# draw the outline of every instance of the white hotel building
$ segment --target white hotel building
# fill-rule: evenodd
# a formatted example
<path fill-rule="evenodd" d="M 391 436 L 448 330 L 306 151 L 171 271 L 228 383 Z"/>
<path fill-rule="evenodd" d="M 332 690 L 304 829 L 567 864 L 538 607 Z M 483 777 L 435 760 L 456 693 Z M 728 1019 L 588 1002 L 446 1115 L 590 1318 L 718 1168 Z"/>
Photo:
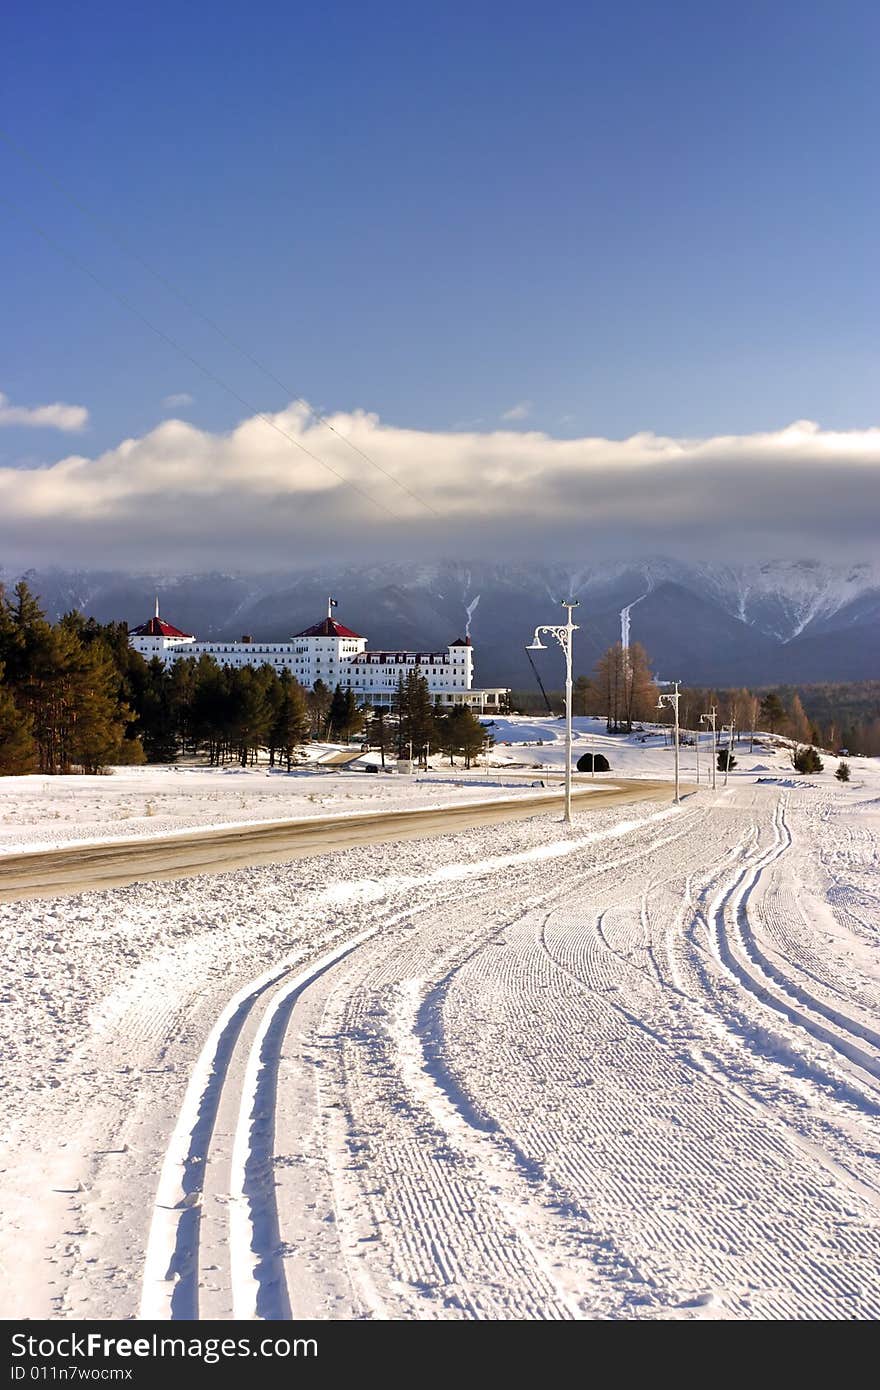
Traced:
<path fill-rule="evenodd" d="M 237 642 L 202 642 L 161 619 L 157 599 L 155 617 L 130 631 L 129 644 L 147 660 L 157 657 L 168 666 L 177 660 L 210 656 L 221 665 L 234 667 L 272 665 L 279 673 L 286 668 L 305 689 L 311 689 L 319 678 L 332 690 L 338 685 L 353 689 L 360 702 L 389 708 L 401 675 L 405 679 L 413 669 L 426 678 L 433 699 L 442 709 L 466 704 L 479 713 L 497 713 L 504 709 L 508 688 L 473 688 L 473 650 L 470 638 L 459 638 L 440 651 L 367 651 L 367 639 L 336 621 L 328 604 L 328 616 L 285 642 L 256 643 L 246 636 Z"/>

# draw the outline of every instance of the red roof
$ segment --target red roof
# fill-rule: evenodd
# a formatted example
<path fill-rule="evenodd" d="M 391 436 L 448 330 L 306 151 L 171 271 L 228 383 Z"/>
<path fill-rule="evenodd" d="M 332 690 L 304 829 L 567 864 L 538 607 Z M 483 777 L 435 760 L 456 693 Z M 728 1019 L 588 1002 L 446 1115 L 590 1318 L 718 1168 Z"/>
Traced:
<path fill-rule="evenodd" d="M 185 633 L 158 617 L 154 616 L 147 622 L 131 630 L 130 635 L 135 636 L 193 638 L 192 634 Z"/>
<path fill-rule="evenodd" d="M 334 619 L 327 617 L 320 622 L 296 634 L 294 638 L 309 637 L 332 637 L 363 640 L 362 636 L 342 625 Z"/>

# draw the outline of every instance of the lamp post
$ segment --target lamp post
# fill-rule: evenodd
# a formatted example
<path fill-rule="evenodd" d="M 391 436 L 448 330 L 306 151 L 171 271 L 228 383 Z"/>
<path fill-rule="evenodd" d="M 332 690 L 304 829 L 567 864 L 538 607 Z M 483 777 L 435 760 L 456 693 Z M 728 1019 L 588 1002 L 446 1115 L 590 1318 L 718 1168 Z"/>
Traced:
<path fill-rule="evenodd" d="M 578 606 L 578 599 L 572 599 L 561 603 L 567 610 L 567 623 L 563 625 L 543 625 L 536 627 L 533 640 L 526 650 L 543 650 L 547 647 L 540 639 L 540 634 L 547 633 L 555 638 L 564 652 L 566 661 L 566 757 L 565 780 L 565 803 L 564 820 L 566 824 L 571 824 L 572 740 L 572 636 L 574 631 L 580 629 L 572 621 L 572 610 Z"/>
<path fill-rule="evenodd" d="M 711 722 L 712 738 L 712 755 L 711 759 L 712 773 L 712 788 L 716 791 L 716 772 L 717 758 L 716 735 L 716 707 L 713 705 L 708 713 L 705 713 L 700 716 L 700 722 Z"/>
<path fill-rule="evenodd" d="M 674 692 L 659 695 L 657 708 L 662 709 L 665 703 L 674 709 L 674 765 L 675 785 L 674 804 L 680 804 L 679 759 L 680 736 L 679 723 L 680 682 L 676 679 Z"/>
<path fill-rule="evenodd" d="M 728 740 L 727 755 L 724 772 L 724 786 L 728 786 L 728 781 L 731 759 L 733 750 L 734 732 L 735 726 L 732 718 L 729 725 L 722 725 L 721 734 L 728 732 Z"/>

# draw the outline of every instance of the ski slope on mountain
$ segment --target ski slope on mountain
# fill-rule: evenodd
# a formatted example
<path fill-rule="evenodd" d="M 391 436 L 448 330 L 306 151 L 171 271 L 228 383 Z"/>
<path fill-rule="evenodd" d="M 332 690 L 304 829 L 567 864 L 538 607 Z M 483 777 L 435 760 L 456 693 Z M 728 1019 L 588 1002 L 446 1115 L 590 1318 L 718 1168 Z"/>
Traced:
<path fill-rule="evenodd" d="M 880 1312 L 880 1029 L 880 774 L 872 761 L 856 768 L 853 784 L 777 774 L 744 774 L 673 804 L 579 809 L 570 831 L 554 815 L 417 842 L 364 847 L 296 863 L 0 908 L 5 976 L 2 1034 L 8 1126 L 0 1255 L 19 1271 L 0 1296 L 5 1316 L 209 1318 L 624 1319 L 876 1318 Z"/>

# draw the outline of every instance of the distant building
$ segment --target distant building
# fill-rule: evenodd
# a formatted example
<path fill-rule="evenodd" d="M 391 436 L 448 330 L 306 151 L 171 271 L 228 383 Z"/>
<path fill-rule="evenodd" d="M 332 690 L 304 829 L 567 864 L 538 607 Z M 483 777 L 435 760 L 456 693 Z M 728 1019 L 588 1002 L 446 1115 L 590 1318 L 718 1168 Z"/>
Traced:
<path fill-rule="evenodd" d="M 257 643 L 246 637 L 237 642 L 201 642 L 160 618 L 158 598 L 154 617 L 129 631 L 130 646 L 148 660 L 159 657 L 167 666 L 178 660 L 211 655 L 220 665 L 238 667 L 269 664 L 279 672 L 286 669 L 308 690 L 320 679 L 332 690 L 337 685 L 353 690 L 362 703 L 389 708 L 399 680 L 413 670 L 424 676 L 435 702 L 444 708 L 467 704 L 478 712 L 500 712 L 509 692 L 505 687 L 473 688 L 473 648 L 469 637 L 457 639 L 438 651 L 367 651 L 367 639 L 338 622 L 332 615 L 334 600 L 329 600 L 327 617 L 285 642 Z"/>

